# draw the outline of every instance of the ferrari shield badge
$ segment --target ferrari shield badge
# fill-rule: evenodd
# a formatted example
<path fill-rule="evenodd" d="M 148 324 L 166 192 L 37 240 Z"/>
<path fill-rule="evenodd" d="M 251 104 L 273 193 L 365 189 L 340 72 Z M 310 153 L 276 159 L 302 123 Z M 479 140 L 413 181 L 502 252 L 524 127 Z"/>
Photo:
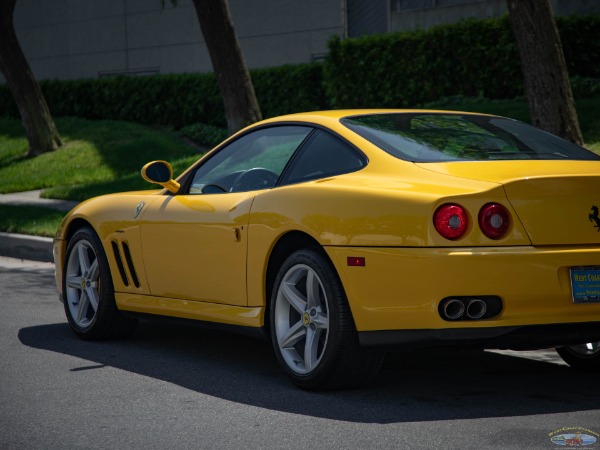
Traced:
<path fill-rule="evenodd" d="M 591 212 L 588 217 L 590 222 L 591 222 L 595 223 L 594 226 L 598 230 L 596 231 L 600 232 L 600 224 L 599 209 L 597 206 L 593 205 L 591 209 Z"/>
<path fill-rule="evenodd" d="M 137 218 L 141 212 L 145 204 L 145 202 L 141 201 L 143 202 L 140 202 L 136 205 L 134 213 L 134 218 Z"/>

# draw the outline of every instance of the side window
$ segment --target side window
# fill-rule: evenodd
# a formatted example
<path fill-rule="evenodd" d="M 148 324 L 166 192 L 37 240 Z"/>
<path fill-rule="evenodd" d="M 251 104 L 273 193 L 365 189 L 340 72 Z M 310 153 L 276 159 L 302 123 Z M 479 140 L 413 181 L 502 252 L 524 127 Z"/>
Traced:
<path fill-rule="evenodd" d="M 223 148 L 198 168 L 193 178 L 189 194 L 206 194 L 232 192 L 239 192 L 270 188 L 274 186 L 293 153 L 314 129 L 304 126 L 280 126 L 260 130 L 246 134 Z"/>
<path fill-rule="evenodd" d="M 299 155 L 293 160 L 290 169 L 286 173 L 285 177 L 282 184 L 291 184 L 306 181 L 357 171 L 366 165 L 367 161 L 363 155 L 341 140 L 323 131 L 319 130 L 313 135 L 301 150 Z"/>

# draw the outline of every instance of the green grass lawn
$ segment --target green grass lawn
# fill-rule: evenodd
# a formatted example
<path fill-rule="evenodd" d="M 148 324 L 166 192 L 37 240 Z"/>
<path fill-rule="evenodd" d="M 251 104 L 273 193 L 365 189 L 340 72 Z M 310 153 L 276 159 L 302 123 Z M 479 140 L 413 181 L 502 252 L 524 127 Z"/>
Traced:
<path fill-rule="evenodd" d="M 43 189 L 42 197 L 81 201 L 91 197 L 108 193 L 130 190 L 155 189 L 157 185 L 153 185 L 141 179 L 140 170 L 145 163 L 157 159 L 167 160 L 173 165 L 175 174 L 179 174 L 201 156 L 195 148 L 183 142 L 173 133 L 132 123 L 113 121 L 89 121 L 76 118 L 56 118 L 56 123 L 65 145 L 58 150 L 32 158 L 25 157 L 28 145 L 20 120 L 0 119 L 0 194 L 38 189 Z M 0 205 L 0 231 L 47 236 L 53 236 L 65 213 L 39 206 Z"/>
<path fill-rule="evenodd" d="M 37 206 L 23 205 L 6 205 L 0 204 L 0 231 L 14 233 L 53 237 L 65 214 L 64 212 L 54 209 Z"/>
<path fill-rule="evenodd" d="M 174 134 L 132 123 L 112 121 L 90 121 L 74 118 L 57 118 L 56 123 L 65 145 L 56 151 L 43 154 L 33 158 L 26 158 L 27 142 L 19 120 L 0 119 L 0 193 L 6 193 L 42 189 L 45 197 L 74 200 L 83 200 L 101 194 L 127 190 L 151 189 L 155 187 L 141 179 L 140 170 L 145 163 L 157 159 L 167 160 L 173 164 L 175 173 L 180 173 L 200 156 L 194 148 L 178 139 Z"/>

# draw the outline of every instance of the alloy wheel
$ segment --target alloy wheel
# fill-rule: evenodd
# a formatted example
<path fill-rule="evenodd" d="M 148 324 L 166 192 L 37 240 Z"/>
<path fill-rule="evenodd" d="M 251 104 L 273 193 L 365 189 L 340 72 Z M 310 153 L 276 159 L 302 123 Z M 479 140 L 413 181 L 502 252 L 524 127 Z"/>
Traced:
<path fill-rule="evenodd" d="M 97 256 L 91 244 L 86 240 L 80 240 L 75 245 L 69 255 L 67 263 L 66 274 L 66 287 L 65 298 L 72 318 L 74 322 L 78 327 L 83 328 L 90 326 L 94 319 L 98 310 L 100 294 L 99 289 L 99 268 Z"/>
<path fill-rule="evenodd" d="M 281 354 L 288 367 L 295 373 L 301 375 L 306 374 L 314 370 L 319 364 L 327 346 L 329 326 L 329 318 L 327 298 L 322 282 L 316 272 L 306 264 L 298 264 L 291 267 L 285 274 L 279 286 L 276 299 L 274 323 L 277 343 Z"/>
<path fill-rule="evenodd" d="M 577 354 L 583 357 L 592 357 L 600 354 L 600 341 L 594 342 L 573 346 L 569 346 L 569 348 L 572 352 Z"/>

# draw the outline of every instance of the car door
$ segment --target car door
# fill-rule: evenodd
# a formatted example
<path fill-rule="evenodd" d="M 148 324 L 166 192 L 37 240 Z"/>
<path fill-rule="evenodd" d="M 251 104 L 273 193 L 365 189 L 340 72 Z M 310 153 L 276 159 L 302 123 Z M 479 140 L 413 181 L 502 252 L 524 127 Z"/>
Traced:
<path fill-rule="evenodd" d="M 246 265 L 248 241 L 248 219 L 253 200 L 258 191 L 273 188 L 294 152 L 314 129 L 304 126 L 275 126 L 257 130 L 244 135 L 215 152 L 198 166 L 189 185 L 182 194 L 165 196 L 163 200 L 154 202 L 147 207 L 141 220 L 141 235 L 144 262 L 151 295 L 155 296 L 245 306 L 247 302 Z"/>

